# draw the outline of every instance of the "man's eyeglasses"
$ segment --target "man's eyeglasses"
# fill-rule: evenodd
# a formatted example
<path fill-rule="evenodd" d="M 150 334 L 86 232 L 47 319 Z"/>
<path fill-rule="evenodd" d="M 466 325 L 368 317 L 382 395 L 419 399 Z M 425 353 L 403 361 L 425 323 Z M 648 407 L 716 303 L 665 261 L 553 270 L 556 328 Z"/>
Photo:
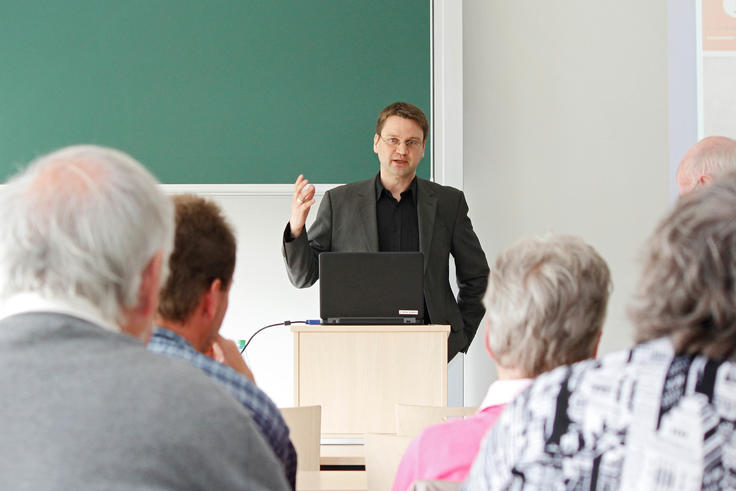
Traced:
<path fill-rule="evenodd" d="M 398 147 L 402 142 L 400 139 L 393 137 L 385 138 L 379 134 L 379 137 L 385 144 L 394 149 Z M 422 146 L 422 141 L 415 139 L 410 139 L 403 142 L 408 150 L 419 150 Z"/>

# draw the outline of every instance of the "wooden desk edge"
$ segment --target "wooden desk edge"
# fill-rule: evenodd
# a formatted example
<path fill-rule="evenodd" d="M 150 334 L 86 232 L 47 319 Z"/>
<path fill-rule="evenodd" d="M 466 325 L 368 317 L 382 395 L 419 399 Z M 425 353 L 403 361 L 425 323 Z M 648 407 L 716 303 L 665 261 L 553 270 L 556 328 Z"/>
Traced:
<path fill-rule="evenodd" d="M 358 331 L 379 332 L 393 332 L 397 331 L 420 332 L 443 332 L 449 335 L 450 329 L 450 325 L 420 325 L 406 324 L 404 325 L 323 325 L 291 326 L 291 331 L 295 333 L 302 332 L 354 332 Z"/>
<path fill-rule="evenodd" d="M 363 444 L 324 444 L 320 446 L 320 465 L 365 465 L 364 448 Z"/>

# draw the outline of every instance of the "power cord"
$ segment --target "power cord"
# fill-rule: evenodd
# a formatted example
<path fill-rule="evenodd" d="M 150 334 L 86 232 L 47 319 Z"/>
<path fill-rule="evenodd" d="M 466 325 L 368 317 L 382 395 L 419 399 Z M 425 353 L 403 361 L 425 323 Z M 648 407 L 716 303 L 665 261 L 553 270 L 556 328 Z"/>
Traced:
<path fill-rule="evenodd" d="M 278 323 L 268 325 L 261 328 L 256 331 L 247 341 L 241 340 L 239 342 L 240 348 L 241 346 L 240 353 L 242 354 L 251 342 L 255 336 L 264 330 L 269 328 L 283 325 L 284 326 L 288 326 L 292 324 L 296 324 L 317 325 L 322 324 L 320 320 L 309 319 L 309 320 L 292 321 L 288 320 Z"/>

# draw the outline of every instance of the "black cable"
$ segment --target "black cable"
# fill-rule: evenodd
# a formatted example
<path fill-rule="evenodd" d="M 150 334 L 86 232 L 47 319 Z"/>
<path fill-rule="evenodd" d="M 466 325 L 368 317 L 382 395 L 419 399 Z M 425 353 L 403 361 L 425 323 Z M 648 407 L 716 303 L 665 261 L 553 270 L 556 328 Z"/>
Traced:
<path fill-rule="evenodd" d="M 282 322 L 269 325 L 263 327 L 257 330 L 248 340 L 243 346 L 240 352 L 242 354 L 248 346 L 254 337 L 262 331 L 269 328 L 277 326 L 282 326 L 280 325 L 288 326 L 292 324 L 307 324 L 307 321 L 291 321 L 287 320 Z"/>

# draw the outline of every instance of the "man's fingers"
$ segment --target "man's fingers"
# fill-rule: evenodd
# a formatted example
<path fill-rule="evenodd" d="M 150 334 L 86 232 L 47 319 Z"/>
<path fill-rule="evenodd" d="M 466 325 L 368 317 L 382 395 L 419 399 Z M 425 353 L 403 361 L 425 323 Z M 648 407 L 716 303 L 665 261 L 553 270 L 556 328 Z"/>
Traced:
<path fill-rule="evenodd" d="M 310 193 L 314 188 L 314 186 L 308 184 L 308 180 L 305 179 L 302 183 L 295 188 L 294 197 L 296 201 L 301 202 L 305 201 L 309 198 L 311 198 Z"/>
<path fill-rule="evenodd" d="M 300 174 L 296 181 L 294 185 L 294 197 L 298 196 L 301 192 L 303 188 L 308 182 L 308 180 L 304 179 L 304 176 Z"/>
<path fill-rule="evenodd" d="M 303 187 L 297 198 L 298 202 L 302 203 L 310 201 L 313 197 L 315 193 L 315 189 L 313 185 L 310 184 Z"/>
<path fill-rule="evenodd" d="M 294 193 L 293 198 L 297 203 L 302 204 L 310 201 L 313 197 L 315 193 L 315 189 L 314 185 L 310 185 L 308 179 L 304 178 L 303 174 L 300 174 L 297 179 L 294 186 Z"/>
<path fill-rule="evenodd" d="M 214 359 L 221 363 L 223 363 L 225 359 L 224 353 L 219 341 L 214 343 L 213 344 Z"/>
<path fill-rule="evenodd" d="M 295 199 L 300 203 L 306 203 L 310 201 L 314 198 L 314 186 L 310 185 L 309 187 L 303 189 Z"/>
<path fill-rule="evenodd" d="M 315 189 L 314 185 L 309 184 L 303 188 L 301 195 L 302 201 L 307 201 L 311 199 L 314 195 L 316 190 Z"/>
<path fill-rule="evenodd" d="M 302 204 L 306 203 L 312 200 L 315 194 L 315 189 L 313 185 L 306 185 L 309 187 L 304 187 L 298 190 L 295 194 L 295 199 L 297 203 Z"/>

